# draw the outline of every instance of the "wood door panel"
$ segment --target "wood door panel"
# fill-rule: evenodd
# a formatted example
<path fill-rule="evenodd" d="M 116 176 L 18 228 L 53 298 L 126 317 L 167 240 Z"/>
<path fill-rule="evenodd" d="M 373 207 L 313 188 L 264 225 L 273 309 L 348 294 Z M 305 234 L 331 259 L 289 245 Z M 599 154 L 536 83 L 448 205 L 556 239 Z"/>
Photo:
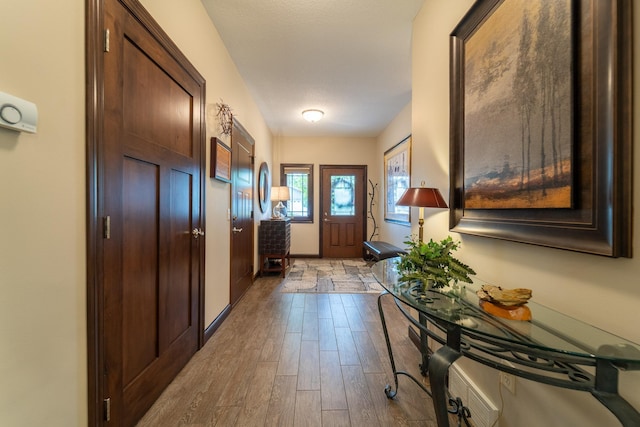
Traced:
<path fill-rule="evenodd" d="M 330 241 L 331 241 L 330 245 L 333 246 L 340 246 L 340 224 L 329 224 L 329 234 L 331 237 Z"/>
<path fill-rule="evenodd" d="M 133 426 L 139 420 L 158 397 L 164 389 L 180 371 L 196 351 L 197 345 L 184 333 L 172 346 L 168 347 L 164 353 L 145 369 L 143 373 L 124 387 L 122 393 L 121 407 L 122 414 L 117 418 L 123 420 L 122 424 L 117 423 L 114 425 Z"/>
<path fill-rule="evenodd" d="M 158 357 L 158 288 L 159 274 L 158 251 L 159 242 L 158 187 L 159 170 L 156 165 L 125 157 L 124 164 L 123 209 L 123 237 L 122 252 L 127 255 L 123 257 L 122 298 L 123 370 L 123 383 L 125 387 Z"/>
<path fill-rule="evenodd" d="M 354 247 L 356 243 L 356 238 L 355 240 L 356 234 L 356 228 L 354 223 L 347 223 L 349 224 L 345 224 L 345 230 L 344 237 L 345 235 L 344 244 L 346 246 Z"/>
<path fill-rule="evenodd" d="M 135 46 L 125 41 L 124 58 L 123 95 L 124 131 L 188 157 L 192 157 L 192 137 L 191 133 L 192 113 L 192 96 L 187 92 L 161 68 Z"/>
<path fill-rule="evenodd" d="M 192 326 L 192 311 L 190 303 L 192 298 L 191 289 L 192 280 L 191 276 L 192 236 L 189 232 L 192 228 L 191 213 L 191 198 L 192 176 L 183 172 L 172 170 L 170 188 L 170 224 L 168 236 L 170 249 L 169 254 L 168 270 L 169 280 L 164 283 L 165 288 L 161 293 L 161 322 L 165 322 L 162 328 L 166 334 L 161 337 L 161 348 L 169 345 Z"/>

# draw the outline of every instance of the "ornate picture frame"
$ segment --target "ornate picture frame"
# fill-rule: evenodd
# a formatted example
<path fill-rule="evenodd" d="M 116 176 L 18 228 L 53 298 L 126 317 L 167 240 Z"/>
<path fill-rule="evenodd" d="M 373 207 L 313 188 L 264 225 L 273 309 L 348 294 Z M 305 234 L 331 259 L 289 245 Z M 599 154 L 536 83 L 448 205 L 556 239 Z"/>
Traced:
<path fill-rule="evenodd" d="M 572 66 L 569 72 L 572 85 L 572 120 L 562 126 L 571 126 L 571 203 L 563 207 L 541 208 L 473 208 L 465 204 L 470 177 L 464 175 L 474 158 L 467 154 L 469 112 L 465 105 L 468 89 L 465 74 L 470 66 L 466 53 L 467 44 L 484 26 L 496 25 L 493 17 L 505 7 L 513 7 L 514 0 L 478 0 L 453 31 L 450 38 L 451 157 L 450 230 L 457 232 L 613 257 L 631 257 L 632 187 L 632 55 L 630 40 L 632 36 L 631 6 L 628 0 L 567 0 L 570 10 Z M 511 20 L 509 31 L 499 31 L 511 37 L 483 43 L 486 47 L 510 42 L 522 43 L 526 18 Z M 544 31 L 550 27 L 531 22 L 528 31 Z M 523 95 L 534 97 L 539 95 L 530 93 Z M 551 2 L 536 2 L 548 6 Z"/>
<path fill-rule="evenodd" d="M 406 189 L 410 187 L 411 171 L 411 149 L 412 137 L 409 135 L 384 153 L 384 221 L 391 222 L 407 225 L 411 225 L 411 211 L 409 206 L 396 206 L 397 201 Z"/>

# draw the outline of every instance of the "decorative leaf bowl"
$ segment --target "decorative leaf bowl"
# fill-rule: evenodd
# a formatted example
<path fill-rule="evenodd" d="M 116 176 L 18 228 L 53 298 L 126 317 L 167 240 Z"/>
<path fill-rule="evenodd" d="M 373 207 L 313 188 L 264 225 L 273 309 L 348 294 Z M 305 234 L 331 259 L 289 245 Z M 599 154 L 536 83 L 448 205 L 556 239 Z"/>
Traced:
<path fill-rule="evenodd" d="M 532 296 L 532 291 L 526 288 L 504 289 L 498 286 L 490 285 L 484 285 L 477 292 L 480 302 L 480 306 L 489 313 L 496 316 L 512 320 L 521 320 L 526 321 L 532 319 L 531 311 L 525 305 Z"/>

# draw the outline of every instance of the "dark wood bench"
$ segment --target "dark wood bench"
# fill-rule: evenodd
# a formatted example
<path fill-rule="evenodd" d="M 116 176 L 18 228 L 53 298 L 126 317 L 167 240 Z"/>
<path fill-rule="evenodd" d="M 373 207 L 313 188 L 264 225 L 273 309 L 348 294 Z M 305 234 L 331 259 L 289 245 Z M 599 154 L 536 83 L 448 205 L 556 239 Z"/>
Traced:
<path fill-rule="evenodd" d="M 399 256 L 401 254 L 406 254 L 406 251 L 398 247 L 386 242 L 382 241 L 365 241 L 364 244 L 365 254 L 378 261 L 393 257 Z"/>

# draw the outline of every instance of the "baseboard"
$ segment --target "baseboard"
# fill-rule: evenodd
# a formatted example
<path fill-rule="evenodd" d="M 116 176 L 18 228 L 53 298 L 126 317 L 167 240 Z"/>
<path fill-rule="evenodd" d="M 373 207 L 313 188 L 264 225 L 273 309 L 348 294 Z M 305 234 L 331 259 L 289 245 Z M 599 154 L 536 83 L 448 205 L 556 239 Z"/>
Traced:
<path fill-rule="evenodd" d="M 318 254 L 292 254 L 291 253 L 290 258 L 320 258 L 320 255 Z"/>
<path fill-rule="evenodd" d="M 204 335 L 204 343 L 208 342 L 208 341 L 213 335 L 223 322 L 228 316 L 231 310 L 231 305 L 227 305 L 223 310 L 205 330 Z"/>

